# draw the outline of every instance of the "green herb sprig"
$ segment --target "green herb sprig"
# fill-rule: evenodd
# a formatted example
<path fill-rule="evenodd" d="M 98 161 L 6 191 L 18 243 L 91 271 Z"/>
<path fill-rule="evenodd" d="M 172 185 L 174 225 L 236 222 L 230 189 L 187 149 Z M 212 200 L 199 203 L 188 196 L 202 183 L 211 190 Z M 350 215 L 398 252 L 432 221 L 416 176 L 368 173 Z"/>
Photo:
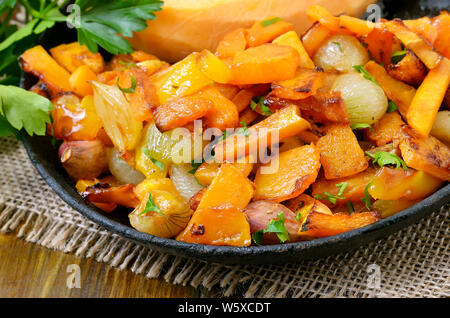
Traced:
<path fill-rule="evenodd" d="M 364 78 L 371 81 L 376 84 L 379 85 L 379 84 L 371 74 L 365 69 L 363 65 L 354 65 L 353 68 L 354 69 L 360 73 L 361 73 Z"/>
<path fill-rule="evenodd" d="M 277 216 L 278 219 L 271 219 L 266 228 L 267 229 L 260 230 L 256 232 L 252 235 L 253 241 L 254 239 L 255 244 L 260 245 L 261 245 L 263 236 L 266 233 L 275 233 L 280 241 L 283 243 L 287 241 L 289 238 L 289 234 L 285 226 L 285 217 L 283 212 L 280 212 Z"/>
<path fill-rule="evenodd" d="M 392 165 L 396 166 L 396 170 L 397 169 L 403 168 L 404 170 L 408 170 L 408 168 L 406 164 L 400 157 L 395 154 L 388 152 L 381 151 L 376 153 L 375 155 L 367 151 L 366 150 L 366 155 L 370 157 L 372 160 L 373 167 L 376 163 L 377 164 L 381 167 L 383 167 L 387 165 Z"/>

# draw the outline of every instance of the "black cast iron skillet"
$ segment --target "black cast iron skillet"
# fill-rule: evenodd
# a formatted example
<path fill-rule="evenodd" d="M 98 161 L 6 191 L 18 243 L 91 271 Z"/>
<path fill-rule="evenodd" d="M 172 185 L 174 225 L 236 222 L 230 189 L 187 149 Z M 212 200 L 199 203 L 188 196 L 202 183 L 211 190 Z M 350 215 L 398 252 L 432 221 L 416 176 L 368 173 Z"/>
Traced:
<path fill-rule="evenodd" d="M 49 186 L 69 205 L 89 219 L 113 232 L 159 251 L 180 256 L 204 260 L 209 262 L 228 263 L 279 263 L 294 262 L 307 259 L 314 259 L 348 251 L 359 246 L 387 236 L 407 226 L 417 222 L 450 201 L 450 184 L 444 187 L 416 205 L 397 214 L 369 226 L 335 236 L 303 242 L 266 246 L 237 247 L 211 246 L 179 242 L 172 239 L 164 239 L 140 232 L 132 228 L 129 224 L 126 210 L 118 210 L 108 214 L 91 205 L 87 205 L 75 189 L 74 184 L 68 177 L 58 160 L 57 149 L 52 145 L 50 137 L 31 137 L 24 133 L 22 136 L 25 147 L 32 162 Z M 418 17 L 429 14 L 437 14 L 444 4 L 450 0 L 438 1 L 384 1 L 384 10 L 386 18 L 401 17 Z M 76 40 L 76 33 L 63 25 L 59 25 L 44 34 L 41 40 L 41 44 L 48 49 L 62 43 L 68 43 Z M 37 80 L 31 76 L 25 73 L 22 78 L 22 86 L 28 88 Z"/>

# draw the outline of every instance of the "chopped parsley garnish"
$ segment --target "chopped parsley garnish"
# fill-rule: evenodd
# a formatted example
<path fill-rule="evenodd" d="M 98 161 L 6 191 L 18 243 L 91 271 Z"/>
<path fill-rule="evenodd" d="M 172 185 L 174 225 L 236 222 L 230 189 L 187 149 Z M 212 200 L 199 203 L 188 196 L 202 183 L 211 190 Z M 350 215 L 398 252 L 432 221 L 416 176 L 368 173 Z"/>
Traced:
<path fill-rule="evenodd" d="M 298 212 L 296 216 L 296 221 L 301 221 L 299 220 L 303 217 L 302 216 L 301 212 Z"/>
<path fill-rule="evenodd" d="M 193 169 L 189 171 L 189 173 L 194 175 L 200 166 L 202 165 L 203 161 L 198 163 L 199 162 L 195 162 L 195 158 L 193 161 L 192 159 L 191 165 Z"/>
<path fill-rule="evenodd" d="M 121 65 L 130 67 L 135 68 L 137 68 L 137 65 L 131 62 L 121 60 L 120 59 L 118 63 Z"/>
<path fill-rule="evenodd" d="M 398 110 L 398 107 L 394 101 L 389 101 L 387 111 L 387 113 L 390 113 L 394 111 Z"/>
<path fill-rule="evenodd" d="M 342 196 L 345 190 L 348 186 L 349 184 L 346 182 L 342 182 L 338 184 L 337 183 L 336 187 L 339 188 L 338 196 Z"/>
<path fill-rule="evenodd" d="M 165 170 L 165 166 L 164 163 L 156 159 L 152 158 L 147 148 L 143 147 L 142 150 L 146 157 L 152 161 L 161 171 L 163 171 Z"/>
<path fill-rule="evenodd" d="M 406 49 L 405 50 L 397 51 L 393 53 L 392 52 L 391 58 L 391 62 L 392 64 L 396 64 L 400 62 L 406 55 L 408 53 Z"/>
<path fill-rule="evenodd" d="M 315 194 L 314 197 L 316 199 L 324 200 L 328 200 L 330 203 L 335 204 L 336 204 L 337 200 L 340 199 L 342 200 L 346 198 L 338 195 L 335 195 L 329 192 L 324 192 L 321 194 Z"/>
<path fill-rule="evenodd" d="M 154 203 L 152 196 L 152 195 L 150 192 L 148 200 L 146 204 L 145 209 L 138 215 L 142 215 L 145 214 L 149 212 L 155 212 L 162 216 L 167 217 L 167 215 L 160 210 L 159 206 Z"/>
<path fill-rule="evenodd" d="M 364 78 L 373 82 L 379 85 L 379 84 L 371 74 L 365 69 L 363 65 L 356 65 L 352 67 L 354 68 L 354 69 L 363 75 Z"/>
<path fill-rule="evenodd" d="M 395 154 L 388 152 L 381 151 L 376 153 L 375 155 L 367 151 L 366 150 L 366 155 L 370 157 L 372 160 L 373 167 L 376 163 L 377 164 L 381 167 L 388 165 L 392 165 L 396 166 L 396 170 L 402 167 L 404 170 L 408 170 L 408 168 L 405 163 L 400 157 Z"/>
<path fill-rule="evenodd" d="M 263 97 L 259 97 L 256 101 L 255 99 L 257 98 L 252 99 L 250 106 L 252 110 L 256 110 L 257 106 L 258 108 L 258 105 L 261 111 L 265 116 L 269 116 L 273 114 L 270 109 L 269 107 L 268 107 L 264 104 L 265 96 L 261 96 Z"/>
<path fill-rule="evenodd" d="M 342 48 L 341 43 L 337 42 L 332 42 L 332 44 L 336 45 L 341 53 L 343 53 L 343 49 Z"/>
<path fill-rule="evenodd" d="M 267 228 L 256 232 L 252 235 L 253 241 L 254 239 L 255 244 L 260 245 L 261 245 L 263 236 L 266 233 L 275 233 L 279 239 L 282 243 L 286 242 L 289 238 L 289 234 L 285 226 L 285 217 L 283 212 L 281 212 L 277 215 L 278 219 L 273 219 L 268 223 Z"/>
<path fill-rule="evenodd" d="M 364 193 L 365 196 L 362 199 L 361 197 L 361 201 L 365 203 L 367 209 L 370 210 L 371 206 L 371 197 L 368 191 L 369 188 L 373 181 L 372 179 L 367 185 L 365 188 Z"/>
<path fill-rule="evenodd" d="M 130 94 L 134 93 L 137 85 L 136 80 L 133 76 L 133 75 L 130 74 L 131 83 L 131 87 L 129 88 L 123 88 L 121 87 L 119 81 L 120 83 L 120 76 L 118 77 L 116 82 L 117 86 L 121 91 L 125 93 Z"/>
<path fill-rule="evenodd" d="M 355 210 L 352 202 L 350 201 L 348 201 L 347 204 L 348 211 L 350 214 L 355 212 Z"/>
<path fill-rule="evenodd" d="M 355 124 L 351 125 L 351 128 L 352 130 L 363 129 L 369 128 L 371 132 L 373 130 L 371 126 L 371 125 L 364 123 L 358 123 L 360 124 Z"/>
<path fill-rule="evenodd" d="M 281 18 L 279 17 L 273 17 L 275 18 L 265 20 L 261 22 L 261 26 L 266 27 L 275 23 L 281 20 Z"/>

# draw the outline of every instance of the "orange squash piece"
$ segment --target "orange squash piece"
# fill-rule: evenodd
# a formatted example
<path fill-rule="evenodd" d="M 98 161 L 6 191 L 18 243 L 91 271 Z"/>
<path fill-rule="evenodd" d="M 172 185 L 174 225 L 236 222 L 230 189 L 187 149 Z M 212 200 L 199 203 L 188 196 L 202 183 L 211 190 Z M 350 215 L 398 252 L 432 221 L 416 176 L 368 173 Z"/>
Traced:
<path fill-rule="evenodd" d="M 236 53 L 244 51 L 247 47 L 246 30 L 242 28 L 237 29 L 232 31 L 228 33 L 224 36 L 223 40 L 220 41 L 216 50 L 216 55 L 222 59 L 233 58 Z"/>
<path fill-rule="evenodd" d="M 235 104 L 231 101 L 223 96 L 218 90 L 211 86 L 207 86 L 201 90 L 196 93 L 197 97 L 206 99 L 212 102 L 212 106 L 208 112 L 205 116 L 207 122 L 207 126 L 217 128 L 223 131 L 229 128 L 233 128 L 239 126 L 239 113 L 237 109 Z"/>
<path fill-rule="evenodd" d="M 298 52 L 291 47 L 269 43 L 256 47 L 250 48 L 244 51 L 236 53 L 233 59 L 233 64 L 231 65 L 232 77 L 231 84 L 240 85 L 250 84 L 269 83 L 276 81 L 286 80 L 294 77 L 300 60 Z"/>
<path fill-rule="evenodd" d="M 70 92 L 71 88 L 69 83 L 70 73 L 58 64 L 47 52 L 43 47 L 39 45 L 32 48 L 24 52 L 21 56 L 19 61 L 22 68 L 25 72 L 31 73 L 37 77 L 42 81 L 52 90 L 59 93 L 66 92 Z"/>
<path fill-rule="evenodd" d="M 95 185 L 87 188 L 81 195 L 89 202 L 102 203 L 117 204 L 117 205 L 129 208 L 134 208 L 138 206 L 140 202 L 138 198 L 134 192 L 135 186 L 131 184 L 116 186 L 111 186 L 108 184 L 104 184 L 100 186 Z"/>
<path fill-rule="evenodd" d="M 254 185 L 244 174 L 231 164 L 223 164 L 218 173 L 203 195 L 198 207 L 198 209 L 206 209 L 214 207 L 218 207 L 224 205 L 229 205 L 241 209 L 245 208 L 253 197 L 254 193 Z"/>
<path fill-rule="evenodd" d="M 309 20 L 313 22 L 318 22 L 332 31 L 340 31 L 340 22 L 339 18 L 332 15 L 328 10 L 323 7 L 319 5 L 310 5 L 307 10 L 306 14 Z"/>
<path fill-rule="evenodd" d="M 310 96 L 315 95 L 318 89 L 324 86 L 324 73 L 319 71 L 308 69 L 303 68 L 298 70 L 294 78 L 288 80 L 276 82 L 272 84 L 272 94 L 278 97 L 293 100 L 297 100 L 304 99 Z"/>
<path fill-rule="evenodd" d="M 399 212 L 409 208 L 414 205 L 421 201 L 419 200 L 411 200 L 413 201 L 407 200 L 376 200 L 372 205 L 373 210 L 379 213 L 383 219 L 391 216 L 394 215 Z"/>
<path fill-rule="evenodd" d="M 246 109 L 240 113 L 239 121 L 240 123 L 244 123 L 248 126 L 249 126 L 261 115 L 249 108 L 248 108 Z"/>
<path fill-rule="evenodd" d="M 375 25 L 375 23 L 357 18 L 351 16 L 345 15 L 341 15 L 340 14 L 339 19 L 340 26 L 345 28 L 350 31 L 356 35 L 360 36 L 364 36 L 368 34 L 374 29 Z"/>
<path fill-rule="evenodd" d="M 432 23 L 430 18 L 428 17 L 423 17 L 418 19 L 412 20 L 405 20 L 403 21 L 406 26 L 410 29 L 424 37 L 431 45 L 433 45 L 438 35 L 438 31 L 434 25 Z"/>
<path fill-rule="evenodd" d="M 241 112 L 243 111 L 250 105 L 253 98 L 257 96 L 255 94 L 252 90 L 246 89 L 242 89 L 233 97 L 232 101 L 236 106 L 238 111 Z"/>
<path fill-rule="evenodd" d="M 299 231 L 299 235 L 307 239 L 308 239 L 332 236 L 357 229 L 374 223 L 382 219 L 378 212 L 365 212 L 348 214 L 344 213 L 337 213 L 330 215 L 318 212 L 312 211 L 307 217 Z"/>
<path fill-rule="evenodd" d="M 240 90 L 238 86 L 231 85 L 227 84 L 224 84 L 214 83 L 213 86 L 215 88 L 226 98 L 230 100 L 234 100 L 232 99 L 237 95 Z"/>
<path fill-rule="evenodd" d="M 368 168 L 368 169 L 362 172 L 355 175 L 349 177 L 331 180 L 327 180 L 323 178 L 316 181 L 312 186 L 312 195 L 317 195 L 315 194 L 322 195 L 326 192 L 336 196 L 338 195 L 342 185 L 347 184 L 344 191 L 341 195 L 344 199 L 336 199 L 336 207 L 337 206 L 344 205 L 349 201 L 354 202 L 361 202 L 361 200 L 364 196 L 364 191 L 366 187 L 374 177 L 376 170 L 372 168 Z M 327 200 L 321 199 L 320 201 L 327 205 L 327 206 L 334 207 L 335 205 Z"/>
<path fill-rule="evenodd" d="M 402 116 L 406 117 L 407 112 L 410 105 L 416 93 L 415 88 L 404 83 L 391 77 L 382 66 L 370 60 L 365 66 L 365 68 L 375 79 L 379 84 L 389 99 L 395 102 Z"/>
<path fill-rule="evenodd" d="M 299 54 L 300 59 L 299 66 L 302 68 L 308 68 L 312 69 L 315 67 L 314 63 L 311 59 L 303 45 L 298 35 L 295 31 L 289 31 L 273 40 L 273 43 L 280 45 L 284 45 L 289 46 L 297 50 Z"/>
<path fill-rule="evenodd" d="M 439 51 L 446 57 L 450 60 L 450 14 L 447 12 L 442 12 L 439 16 L 432 18 L 432 22 L 433 26 L 437 29 L 437 37 L 434 43 L 434 47 Z"/>
<path fill-rule="evenodd" d="M 213 103 L 207 99 L 199 97 L 196 94 L 185 97 L 172 99 L 167 103 L 156 108 L 154 112 L 154 116 L 156 124 L 160 131 L 162 132 L 174 129 L 178 127 L 182 127 L 195 120 L 203 117 L 212 109 Z"/>
<path fill-rule="evenodd" d="M 258 21 L 253 24 L 251 28 L 247 29 L 246 36 L 247 42 L 249 47 L 255 47 L 270 42 L 279 36 L 289 31 L 294 30 L 294 26 L 290 23 L 280 19 L 274 23 L 270 23 L 270 18 L 263 21 Z M 273 17 L 274 21 L 278 18 L 274 18 Z"/>
<path fill-rule="evenodd" d="M 423 171 L 419 171 L 411 169 L 406 170 L 384 167 L 377 171 L 368 189 L 369 194 L 375 199 L 388 200 L 412 200 L 423 199 L 434 192 L 444 183 L 442 180 L 430 175 Z"/>
<path fill-rule="evenodd" d="M 433 176 L 442 180 L 450 181 L 450 149 L 443 143 L 432 136 L 422 137 L 409 126 L 403 126 L 400 134 L 397 135 L 395 142 L 399 146 L 403 160 L 404 160 L 408 167 L 424 171 Z"/>
<path fill-rule="evenodd" d="M 310 57 L 313 57 L 317 50 L 327 38 L 331 36 L 331 32 L 328 28 L 317 22 L 308 29 L 302 37 L 302 42 L 305 49 L 308 53 Z"/>
<path fill-rule="evenodd" d="M 393 33 L 389 32 L 386 27 L 382 24 L 378 23 L 369 34 L 365 37 L 363 41 L 367 46 L 367 48 L 371 55 L 377 63 L 381 63 L 385 65 L 390 65 L 391 61 L 392 54 L 394 50 L 394 37 Z"/>
<path fill-rule="evenodd" d="M 268 199 L 277 202 L 281 202 L 297 196 L 303 193 L 311 184 L 315 182 L 320 166 L 320 149 L 313 145 L 309 145 L 300 147 L 281 153 L 267 164 L 260 167 L 256 173 L 255 182 L 256 189 L 255 194 L 255 200 L 263 200 Z M 263 168 L 268 170 L 268 166 L 275 167 L 275 172 L 264 172 Z"/>
<path fill-rule="evenodd" d="M 411 103 L 406 116 L 408 124 L 419 133 L 424 136 L 428 136 L 434 123 L 437 114 L 446 94 L 450 81 L 450 60 L 444 57 L 437 67 L 429 71 L 429 72 L 418 89 Z"/>
<path fill-rule="evenodd" d="M 229 70 L 227 65 L 216 56 L 207 50 L 203 50 L 203 51 L 199 53 L 196 57 L 197 64 L 200 69 L 204 74 L 207 77 L 213 81 L 219 83 L 224 84 L 228 83 L 231 79 L 232 75 L 230 70 Z"/>
<path fill-rule="evenodd" d="M 80 96 L 93 95 L 93 91 L 92 87 L 89 82 L 89 81 L 93 80 L 97 80 L 97 75 L 86 65 L 82 65 L 75 70 L 72 74 L 69 79 L 69 83 L 73 92 Z"/>
<path fill-rule="evenodd" d="M 382 146 L 387 144 L 393 141 L 396 134 L 400 132 L 401 126 L 405 124 L 402 119 L 400 114 L 396 111 L 390 113 L 386 113 L 372 128 L 372 130 L 366 130 L 366 134 L 368 139 L 374 141 L 377 146 Z"/>
<path fill-rule="evenodd" d="M 405 83 L 416 87 L 420 85 L 424 79 L 427 74 L 427 70 L 426 66 L 422 63 L 412 51 L 408 50 L 408 52 L 402 60 L 396 64 L 392 64 L 388 65 L 387 70 L 390 76 L 396 79 Z"/>
<path fill-rule="evenodd" d="M 321 161 L 325 174 L 326 179 L 336 179 L 351 176 L 363 171 L 368 168 L 368 163 L 360 146 L 352 130 L 348 125 L 340 124 L 332 124 L 327 129 L 327 134 L 318 140 L 317 146 L 320 148 L 321 154 Z"/>
<path fill-rule="evenodd" d="M 413 51 L 429 69 L 433 69 L 438 65 L 442 58 L 442 56 L 422 37 L 413 31 L 408 28 L 400 19 L 395 19 L 392 21 L 383 22 L 388 30 L 396 36 L 405 46 L 407 48 Z"/>
<path fill-rule="evenodd" d="M 230 137 L 218 143 L 215 148 L 215 159 L 220 162 L 224 162 L 228 158 L 235 158 L 247 155 L 258 151 L 259 147 L 266 147 L 274 143 L 277 143 L 288 137 L 296 135 L 310 128 L 310 124 L 300 116 L 299 108 L 293 104 L 278 111 L 264 120 L 254 125 L 249 128 L 249 136 L 245 138 L 240 138 L 236 141 L 230 141 Z M 271 140 L 276 138 L 271 136 L 278 133 L 278 140 Z"/>
<path fill-rule="evenodd" d="M 85 45 L 80 45 L 79 42 L 75 42 L 68 44 L 62 44 L 49 50 L 53 58 L 62 66 L 67 70 L 72 73 L 79 67 L 83 65 L 89 66 L 92 71 L 97 74 L 103 72 L 104 68 L 104 61 L 102 55 L 99 53 L 94 53 L 89 50 Z"/>
<path fill-rule="evenodd" d="M 251 242 L 250 226 L 245 216 L 241 210 L 235 207 L 229 207 L 226 206 L 222 207 L 198 209 L 193 215 L 184 231 L 177 236 L 176 240 L 188 243 L 211 245 L 232 246 L 250 246 Z"/>
<path fill-rule="evenodd" d="M 195 173 L 195 176 L 201 184 L 206 186 L 211 184 L 218 173 L 220 169 L 220 164 L 214 162 L 210 163 L 202 163 Z M 251 162 L 249 157 L 247 157 L 244 162 L 240 163 L 237 162 L 232 165 L 236 168 L 246 177 L 252 172 L 254 164 Z"/>

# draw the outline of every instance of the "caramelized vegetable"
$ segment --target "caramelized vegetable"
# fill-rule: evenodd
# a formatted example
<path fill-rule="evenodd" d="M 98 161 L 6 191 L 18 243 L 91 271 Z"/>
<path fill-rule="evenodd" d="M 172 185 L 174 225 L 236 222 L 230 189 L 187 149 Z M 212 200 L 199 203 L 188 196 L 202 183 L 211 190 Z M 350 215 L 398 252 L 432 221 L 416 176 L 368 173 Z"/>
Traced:
<path fill-rule="evenodd" d="M 86 65 L 82 65 L 75 70 L 72 74 L 69 79 L 69 83 L 72 91 L 80 96 L 93 95 L 93 90 L 91 84 L 88 82 L 97 80 L 96 74 Z"/>
<path fill-rule="evenodd" d="M 233 58 L 236 53 L 244 51 L 247 47 L 246 32 L 243 28 L 239 28 L 226 34 L 222 40 L 220 41 L 216 50 L 216 54 L 219 58 L 224 59 L 229 58 Z"/>
<path fill-rule="evenodd" d="M 409 125 L 419 133 L 424 136 L 428 136 L 431 130 L 437 113 L 443 101 L 450 82 L 450 60 L 444 57 L 437 67 L 431 70 L 430 71 L 418 89 L 412 101 L 407 113 L 407 120 Z"/>
<path fill-rule="evenodd" d="M 220 169 L 220 164 L 214 162 L 210 163 L 205 163 L 201 164 L 195 172 L 195 176 L 199 182 L 203 185 L 210 185 L 214 179 L 217 175 Z M 249 157 L 245 157 L 243 163 L 236 162 L 232 165 L 236 168 L 247 178 L 253 170 L 254 165 L 251 161 L 253 160 Z"/>
<path fill-rule="evenodd" d="M 280 45 L 284 45 L 289 46 L 297 50 L 299 54 L 300 59 L 299 66 L 302 68 L 306 68 L 313 69 L 315 66 L 313 62 L 309 56 L 299 37 L 295 31 L 289 31 L 273 40 L 273 43 Z"/>
<path fill-rule="evenodd" d="M 248 179 L 236 168 L 230 164 L 223 164 L 220 169 L 217 175 L 212 182 L 203 195 L 198 207 L 198 209 L 207 209 L 221 206 L 225 204 L 241 209 L 246 207 L 254 195 L 254 184 Z"/>
<path fill-rule="evenodd" d="M 389 64 L 387 68 L 389 75 L 396 79 L 405 83 L 416 87 L 420 85 L 424 79 L 427 73 L 427 70 L 424 64 L 419 60 L 415 54 L 408 50 L 405 56 L 396 64 Z"/>
<path fill-rule="evenodd" d="M 167 131 L 175 128 L 184 126 L 189 123 L 206 115 L 213 107 L 213 103 L 209 100 L 198 96 L 195 94 L 185 97 L 172 99 L 167 103 L 158 107 L 154 113 L 156 125 L 162 132 Z"/>
<path fill-rule="evenodd" d="M 312 211 L 305 220 L 298 234 L 303 238 L 308 239 L 324 237 L 336 235 L 363 227 L 379 221 L 381 218 L 377 212 L 366 212 L 349 214 L 341 213 L 330 215 Z"/>
<path fill-rule="evenodd" d="M 391 64 L 391 58 L 395 48 L 395 41 L 396 39 L 392 33 L 388 31 L 386 27 L 382 24 L 378 23 L 370 33 L 365 37 L 364 41 L 370 54 L 374 59 L 376 63 L 387 65 Z"/>
<path fill-rule="evenodd" d="M 250 225 L 250 232 L 253 233 L 266 229 L 270 221 L 277 219 L 278 213 L 283 213 L 285 220 L 284 225 L 289 235 L 289 238 L 287 242 L 292 242 L 299 241 L 298 231 L 301 223 L 296 220 L 296 214 L 292 211 L 283 205 L 266 200 L 262 201 L 254 201 L 245 208 L 244 213 Z M 262 240 L 262 244 L 276 244 L 280 243 L 280 240 L 275 233 L 264 233 Z"/>
<path fill-rule="evenodd" d="M 370 33 L 375 27 L 375 23 L 350 16 L 346 15 L 341 15 L 340 14 L 339 19 L 340 26 L 345 28 L 350 31 L 356 35 L 360 36 L 364 36 Z"/>
<path fill-rule="evenodd" d="M 194 214 L 183 232 L 175 238 L 179 241 L 190 243 L 214 245 L 233 246 L 250 246 L 251 242 L 250 231 L 250 227 L 242 211 L 233 206 L 225 206 L 221 207 L 207 208 L 198 209 Z"/>
<path fill-rule="evenodd" d="M 304 99 L 310 96 L 315 95 L 318 89 L 324 85 L 323 76 L 324 76 L 323 72 L 307 69 L 299 69 L 296 75 L 293 79 L 277 82 L 272 83 L 272 94 L 278 97 L 293 100 L 297 100 Z"/>
<path fill-rule="evenodd" d="M 91 141 L 76 141 L 66 142 L 61 145 L 59 149 L 59 155 L 61 163 L 72 180 L 87 179 L 93 179 L 98 177 L 108 169 L 108 159 L 105 152 L 105 148 L 101 142 L 97 140 Z"/>
<path fill-rule="evenodd" d="M 102 55 L 99 53 L 93 53 L 84 45 L 80 45 L 77 41 L 69 44 L 62 44 L 49 50 L 52 56 L 59 64 L 72 73 L 76 71 L 79 67 L 84 65 L 89 67 L 94 73 L 98 74 L 104 71 L 104 61 Z"/>
<path fill-rule="evenodd" d="M 450 149 L 444 144 L 437 139 L 431 136 L 426 138 L 421 136 L 408 126 L 403 126 L 401 132 L 398 136 L 396 142 L 399 146 L 401 153 L 403 159 L 409 167 L 419 170 L 422 170 L 433 176 L 442 180 L 450 181 Z"/>
<path fill-rule="evenodd" d="M 383 22 L 388 30 L 396 36 L 405 46 L 407 48 L 413 51 L 429 69 L 433 69 L 438 65 L 442 58 L 440 54 L 434 50 L 432 46 L 423 38 L 419 35 L 405 26 L 403 22 L 399 19 L 395 19 L 392 21 Z"/>
<path fill-rule="evenodd" d="M 265 147 L 283 140 L 288 137 L 294 136 L 310 127 L 310 124 L 300 116 L 298 108 L 294 105 L 282 109 L 264 120 L 256 124 L 249 128 L 249 136 L 245 138 L 240 138 L 234 142 L 229 140 L 228 138 L 223 141 L 218 143 L 215 148 L 215 159 L 222 163 L 226 158 L 235 158 L 249 154 L 258 151 L 259 147 Z M 272 140 L 272 134 L 278 134 L 278 140 Z"/>
<path fill-rule="evenodd" d="M 290 23 L 280 19 L 274 18 L 275 23 L 265 24 L 265 21 L 270 21 L 270 18 L 264 21 L 258 21 L 253 24 L 252 27 L 247 30 L 246 35 L 247 42 L 249 47 L 255 47 L 270 42 L 279 36 L 285 33 L 294 29 L 294 26 Z"/>
<path fill-rule="evenodd" d="M 397 111 L 395 111 L 390 113 L 386 113 L 372 128 L 371 130 L 366 131 L 366 134 L 369 139 L 375 142 L 377 146 L 382 146 L 387 144 L 393 141 L 396 134 L 400 131 L 401 127 L 405 124 Z"/>
<path fill-rule="evenodd" d="M 197 62 L 198 66 L 205 76 L 217 83 L 226 84 L 232 79 L 232 75 L 226 64 L 223 62 L 216 56 L 207 50 L 204 50 L 197 55 Z"/>
<path fill-rule="evenodd" d="M 160 237 L 167 238 L 173 237 L 180 233 L 185 228 L 188 223 L 192 213 L 185 201 L 178 193 L 172 182 L 167 179 L 149 179 L 145 181 L 136 188 L 136 193 L 140 199 L 140 203 L 133 212 L 129 214 L 129 218 L 131 225 L 140 231 Z"/>
<path fill-rule="evenodd" d="M 297 68 L 300 60 L 298 52 L 291 47 L 274 44 L 264 44 L 260 46 L 251 48 L 244 51 L 236 53 L 233 59 L 233 63 L 231 67 L 232 75 L 231 83 L 237 85 L 249 84 L 268 83 L 290 79 L 294 77 Z"/>
<path fill-rule="evenodd" d="M 356 138 L 351 129 L 348 125 L 335 124 L 329 126 L 327 130 L 327 134 L 318 141 L 317 145 L 320 149 L 321 157 L 321 161 L 325 174 L 326 179 L 336 179 L 351 176 L 363 171 L 368 167 L 368 163 L 364 157 L 364 153 L 358 143 Z"/>
<path fill-rule="evenodd" d="M 448 147 L 450 144 L 450 111 L 446 110 L 445 111 L 441 111 L 437 113 L 433 126 L 432 130 L 431 130 L 430 134 L 446 144 Z"/>
<path fill-rule="evenodd" d="M 317 51 L 322 44 L 330 35 L 331 31 L 320 23 L 317 22 L 311 26 L 305 33 L 302 37 L 302 42 L 304 46 L 310 57 L 314 56 Z"/>
<path fill-rule="evenodd" d="M 450 59 L 450 15 L 447 11 L 443 11 L 439 16 L 433 18 L 432 21 L 433 26 L 437 29 L 437 37 L 434 43 L 434 47 L 443 54 L 446 58 Z"/>
<path fill-rule="evenodd" d="M 281 153 L 267 164 L 260 167 L 256 175 L 255 180 L 256 191 L 255 192 L 255 200 L 260 200 L 269 199 L 276 202 L 284 201 L 297 196 L 304 192 L 316 179 L 320 166 L 320 150 L 313 145 L 308 145 L 300 147 Z M 274 167 L 275 172 L 266 170 L 271 170 L 270 167 Z"/>
<path fill-rule="evenodd" d="M 398 200 L 402 199 L 407 200 L 414 200 L 424 198 L 438 189 L 443 183 L 443 181 L 424 172 L 411 169 L 406 170 L 402 169 L 394 169 L 386 167 L 382 167 L 376 174 L 368 189 L 369 194 L 375 199 L 388 200 Z"/>
<path fill-rule="evenodd" d="M 135 186 L 130 184 L 126 185 L 116 186 L 112 186 L 109 184 L 95 184 L 94 186 L 88 187 L 82 195 L 88 202 L 116 204 L 124 207 L 131 208 L 135 208 L 139 203 L 138 199 L 134 192 Z"/>
<path fill-rule="evenodd" d="M 53 125 L 53 136 L 57 139 L 62 139 L 70 141 L 83 140 L 95 140 L 102 125 L 101 120 L 95 111 L 94 101 L 92 96 L 87 96 L 81 100 L 76 96 L 70 93 L 68 94 L 60 95 L 52 100 L 54 107 L 52 114 L 54 122 Z"/>
<path fill-rule="evenodd" d="M 71 88 L 69 82 L 70 73 L 68 72 L 55 61 L 45 50 L 42 46 L 36 46 L 22 53 L 19 61 L 22 69 L 27 73 L 31 73 L 37 77 L 42 81 L 46 83 L 46 85 L 54 91 L 59 93 L 66 92 L 70 92 Z"/>
<path fill-rule="evenodd" d="M 391 216 L 394 215 L 399 212 L 407 209 L 418 203 L 421 200 L 408 201 L 410 200 L 377 200 L 372 204 L 372 208 L 377 212 L 380 213 L 380 214 L 383 219 Z"/>
<path fill-rule="evenodd" d="M 82 179 L 77 181 L 76 186 L 77 191 L 81 194 L 86 191 L 87 188 L 95 185 L 101 183 L 100 180 L 96 179 L 84 180 Z M 116 209 L 117 208 L 117 204 L 113 203 L 104 203 L 92 202 L 93 206 L 94 205 L 105 212 L 110 213 Z"/>
<path fill-rule="evenodd" d="M 336 205 L 345 205 L 348 201 L 355 202 L 361 202 L 361 198 L 365 196 L 364 190 L 374 177 L 376 171 L 372 168 L 368 168 L 368 169 L 355 175 L 349 177 L 332 180 L 327 180 L 323 178 L 316 181 L 312 186 L 312 194 L 328 198 L 320 199 L 320 201 L 329 206 L 332 207 Z M 328 197 L 324 193 L 329 194 Z"/>
<path fill-rule="evenodd" d="M 406 26 L 418 34 L 422 36 L 432 45 L 433 45 L 438 35 L 438 32 L 436 28 L 432 23 L 430 18 L 428 17 L 423 17 L 418 19 L 412 20 L 405 20 L 403 21 Z"/>
<path fill-rule="evenodd" d="M 103 122 L 103 126 L 106 132 L 111 139 L 117 149 L 121 152 L 125 152 L 129 150 L 133 150 L 137 144 L 143 127 L 142 122 L 137 121 L 132 114 L 128 103 L 123 94 L 118 87 L 105 85 L 98 82 L 92 82 L 94 89 L 94 101 L 96 112 Z M 114 113 L 114 117 L 110 115 Z"/>
<path fill-rule="evenodd" d="M 385 70 L 382 66 L 372 61 L 370 61 L 365 65 L 365 69 L 370 73 L 381 87 L 389 99 L 395 102 L 401 114 L 405 116 L 412 101 L 417 91 L 412 87 L 402 82 L 391 77 Z"/>

